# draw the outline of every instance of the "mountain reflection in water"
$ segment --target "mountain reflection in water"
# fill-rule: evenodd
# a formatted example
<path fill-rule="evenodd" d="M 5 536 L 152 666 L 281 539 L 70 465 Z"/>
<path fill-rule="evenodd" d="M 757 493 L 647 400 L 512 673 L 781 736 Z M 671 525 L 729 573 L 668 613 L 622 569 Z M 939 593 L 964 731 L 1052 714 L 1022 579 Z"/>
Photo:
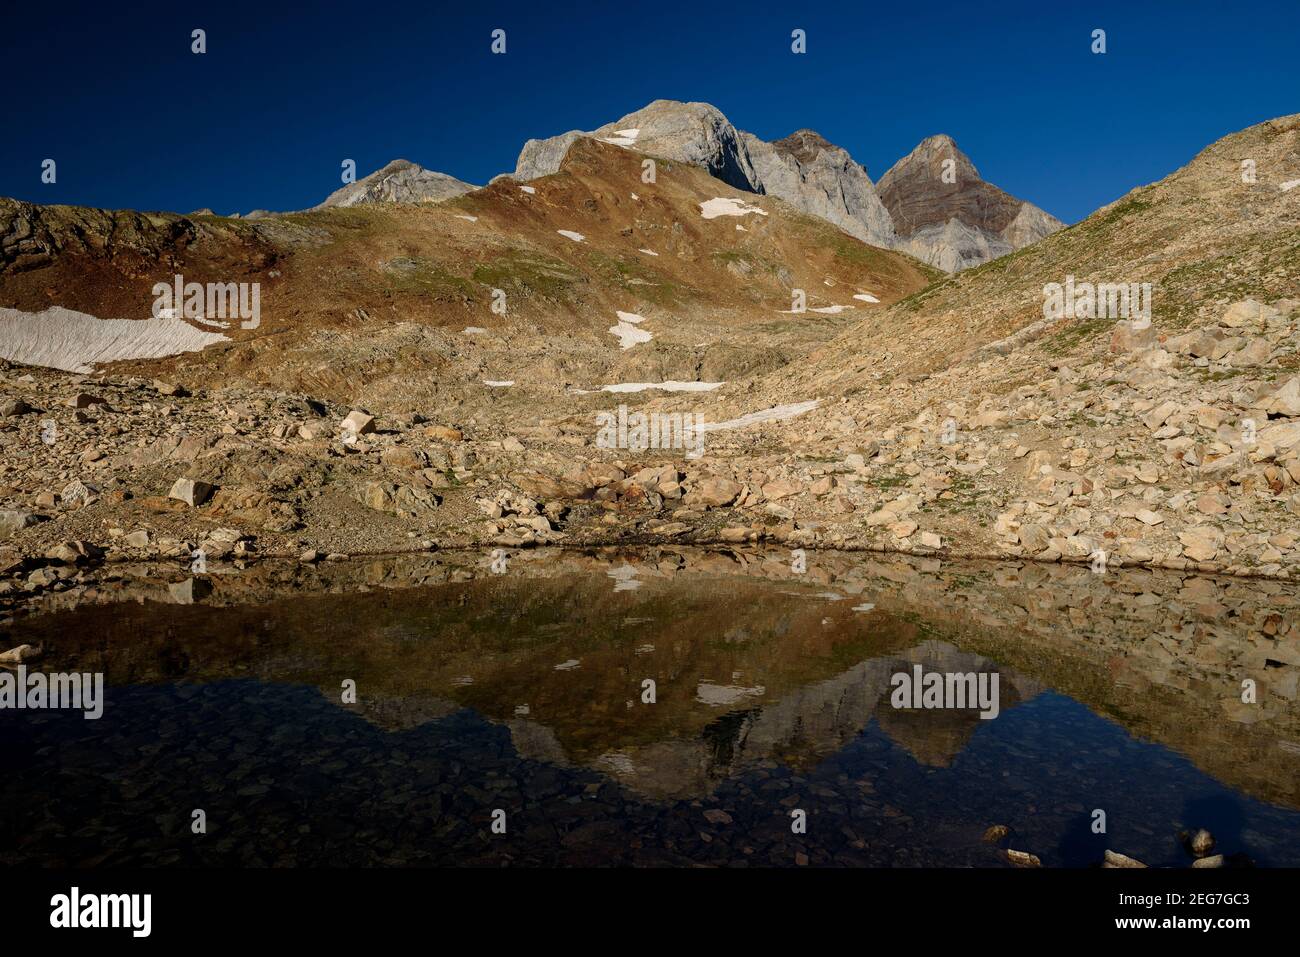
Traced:
<path fill-rule="evenodd" d="M 107 711 L 97 723 L 68 712 L 0 711 L 0 732 L 8 744 L 0 859 L 3 864 L 499 864 L 1006 865 L 1002 849 L 981 839 L 990 825 L 1008 825 L 1010 846 L 1037 854 L 1048 867 L 1097 864 L 1108 847 L 1155 865 L 1188 866 L 1178 831 L 1208 827 L 1222 852 L 1263 865 L 1300 865 L 1300 639 L 1295 586 L 1141 571 L 1097 575 L 1069 566 L 968 564 L 810 552 L 807 574 L 793 574 L 787 552 L 657 549 L 622 553 L 523 552 L 496 576 L 483 555 L 444 554 L 312 567 L 265 562 L 236 573 L 159 584 L 158 568 L 123 569 L 115 579 L 53 598 L 37 614 L 18 618 L 4 641 L 45 645 L 42 671 L 105 671 Z M 894 709 L 890 676 L 923 672 L 998 674 L 998 717 L 982 721 L 977 709 Z M 206 811 L 208 834 L 190 833 L 192 809 Z M 791 832 L 792 811 L 806 811 L 807 833 Z M 356 681 L 357 704 L 342 704 L 343 682 Z M 1257 703 L 1242 702 L 1242 680 L 1255 681 Z M 505 811 L 506 834 L 491 832 L 493 810 Z M 1095 810 L 1105 811 L 1107 833 L 1092 833 Z"/>

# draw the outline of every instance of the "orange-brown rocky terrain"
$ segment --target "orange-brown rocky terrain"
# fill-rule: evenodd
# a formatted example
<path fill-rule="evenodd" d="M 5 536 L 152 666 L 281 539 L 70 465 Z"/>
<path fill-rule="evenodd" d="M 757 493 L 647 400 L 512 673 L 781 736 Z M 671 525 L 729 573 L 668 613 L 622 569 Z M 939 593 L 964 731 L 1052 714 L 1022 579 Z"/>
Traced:
<path fill-rule="evenodd" d="M 637 145 L 573 136 L 556 171 L 524 182 L 509 177 L 437 204 L 374 203 L 247 219 L 84 210 L 0 201 L 0 342 L 12 363 L 0 378 L 0 590 L 12 597 L 63 588 L 99 557 L 325 555 L 461 544 L 521 547 L 539 543 L 766 540 L 807 545 L 1184 567 L 1286 577 L 1300 569 L 1300 359 L 1300 117 L 1284 117 L 1220 140 L 1176 173 L 1014 253 L 949 277 L 903 254 L 869 245 L 775 197 L 733 189 L 694 164 L 655 157 L 653 183 Z M 100 363 L 87 360 L 86 323 L 125 318 L 147 326 L 153 285 L 176 272 L 200 282 L 261 282 L 261 313 L 254 329 L 230 322 L 217 342 L 175 355 Z M 676 448 L 602 448 L 596 415 L 623 404 L 632 411 L 701 416 L 703 455 Z M 1108 316 L 1044 318 L 1047 287 L 1075 281 L 1151 284 L 1150 326 Z M 35 349 L 44 364 L 94 370 L 69 373 L 16 364 Z M 1242 182 L 1241 159 L 1256 161 L 1258 182 Z M 94 348 L 121 357 L 122 338 Z"/>

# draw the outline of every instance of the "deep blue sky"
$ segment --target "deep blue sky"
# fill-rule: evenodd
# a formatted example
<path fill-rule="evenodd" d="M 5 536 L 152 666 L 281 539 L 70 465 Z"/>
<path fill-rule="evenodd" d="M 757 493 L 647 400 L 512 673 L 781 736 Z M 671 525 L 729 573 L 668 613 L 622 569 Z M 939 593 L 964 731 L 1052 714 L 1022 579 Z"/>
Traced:
<path fill-rule="evenodd" d="M 38 202 L 181 211 L 207 206 L 221 213 L 311 206 L 339 186 L 340 161 L 353 158 L 360 176 L 399 156 L 478 184 L 513 166 L 524 139 L 599 126 L 658 98 L 711 101 L 738 126 L 769 140 L 807 126 L 849 150 L 875 180 L 926 135 L 949 132 L 988 180 L 1072 223 L 1130 189 L 1172 172 L 1214 139 L 1262 120 L 1300 110 L 1300 0 L 949 3 L 945 1 L 721 4 L 663 2 L 411 4 L 311 3 L 294 12 L 277 3 L 0 3 L 0 60 L 7 78 L 0 106 L 0 194 Z M 508 54 L 491 55 L 489 33 L 498 26 L 508 30 Z M 40 165 L 46 157 L 58 161 L 58 184 L 40 184 Z M 190 53 L 190 31 L 207 29 L 208 53 Z M 790 53 L 790 31 L 807 30 L 808 54 Z M 1108 53 L 1092 55 L 1090 33 L 1107 30 Z"/>

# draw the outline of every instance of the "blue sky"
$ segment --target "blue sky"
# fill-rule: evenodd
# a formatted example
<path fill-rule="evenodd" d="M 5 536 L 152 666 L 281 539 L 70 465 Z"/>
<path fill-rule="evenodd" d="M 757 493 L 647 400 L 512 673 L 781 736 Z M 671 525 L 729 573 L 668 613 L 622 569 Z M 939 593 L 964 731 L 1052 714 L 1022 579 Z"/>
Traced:
<path fill-rule="evenodd" d="M 1263 120 L 1300 110 L 1300 0 L 946 3 L 667 3 L 493 3 L 395 6 L 318 2 L 289 12 L 274 3 L 142 3 L 9 3 L 0 26 L 0 58 L 8 78 L 0 112 L 0 194 L 38 202 L 184 211 L 206 206 L 221 212 L 304 208 L 338 187 L 341 160 L 355 159 L 360 176 L 399 156 L 478 184 L 511 169 L 524 139 L 601 125 L 659 98 L 708 101 L 743 129 L 770 140 L 807 126 L 849 150 L 875 180 L 927 134 L 950 133 L 988 180 L 1070 222 L 1181 165 L 1216 138 Z M 490 54 L 490 32 L 507 30 L 507 55 Z M 189 52 L 193 28 L 207 30 L 208 53 Z M 808 53 L 790 53 L 790 32 L 807 30 Z M 1089 52 L 1094 28 L 1107 30 L 1107 54 Z M 41 162 L 56 159 L 58 183 L 41 184 Z"/>

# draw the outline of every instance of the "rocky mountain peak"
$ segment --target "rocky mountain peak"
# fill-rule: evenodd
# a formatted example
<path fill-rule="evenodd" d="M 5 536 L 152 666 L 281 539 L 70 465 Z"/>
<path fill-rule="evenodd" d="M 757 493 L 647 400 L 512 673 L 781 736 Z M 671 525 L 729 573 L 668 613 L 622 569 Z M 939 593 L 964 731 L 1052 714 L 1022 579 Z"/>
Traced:
<path fill-rule="evenodd" d="M 343 186 L 315 208 L 322 209 L 388 202 L 399 203 L 414 203 L 437 202 L 472 191 L 477 187 L 445 174 L 426 169 L 405 159 L 395 159 L 376 171 L 351 184 Z"/>
<path fill-rule="evenodd" d="M 815 131 L 808 129 L 800 129 L 779 140 L 773 141 L 771 145 L 778 150 L 792 156 L 802 163 L 813 162 L 821 152 L 835 150 L 843 151 L 829 142 Z"/>
<path fill-rule="evenodd" d="M 887 248 L 899 248 L 950 272 L 1001 256 L 1061 228 L 1059 220 L 983 181 L 973 163 L 946 133 L 928 137 L 890 170 L 877 186 L 848 152 L 805 127 L 771 143 L 738 129 L 712 104 L 661 99 L 588 133 L 575 130 L 546 139 L 527 141 L 519 157 L 514 177 L 524 181 L 555 173 L 575 140 L 584 135 L 640 153 L 697 165 L 737 189 L 779 197 L 802 211 L 818 216 L 865 242 Z"/>
<path fill-rule="evenodd" d="M 1038 240 L 1064 226 L 1058 219 L 984 181 L 970 159 L 947 134 L 926 137 L 879 180 L 879 196 L 889 212 L 903 247 L 928 263 L 952 272 L 993 259 Z"/>

